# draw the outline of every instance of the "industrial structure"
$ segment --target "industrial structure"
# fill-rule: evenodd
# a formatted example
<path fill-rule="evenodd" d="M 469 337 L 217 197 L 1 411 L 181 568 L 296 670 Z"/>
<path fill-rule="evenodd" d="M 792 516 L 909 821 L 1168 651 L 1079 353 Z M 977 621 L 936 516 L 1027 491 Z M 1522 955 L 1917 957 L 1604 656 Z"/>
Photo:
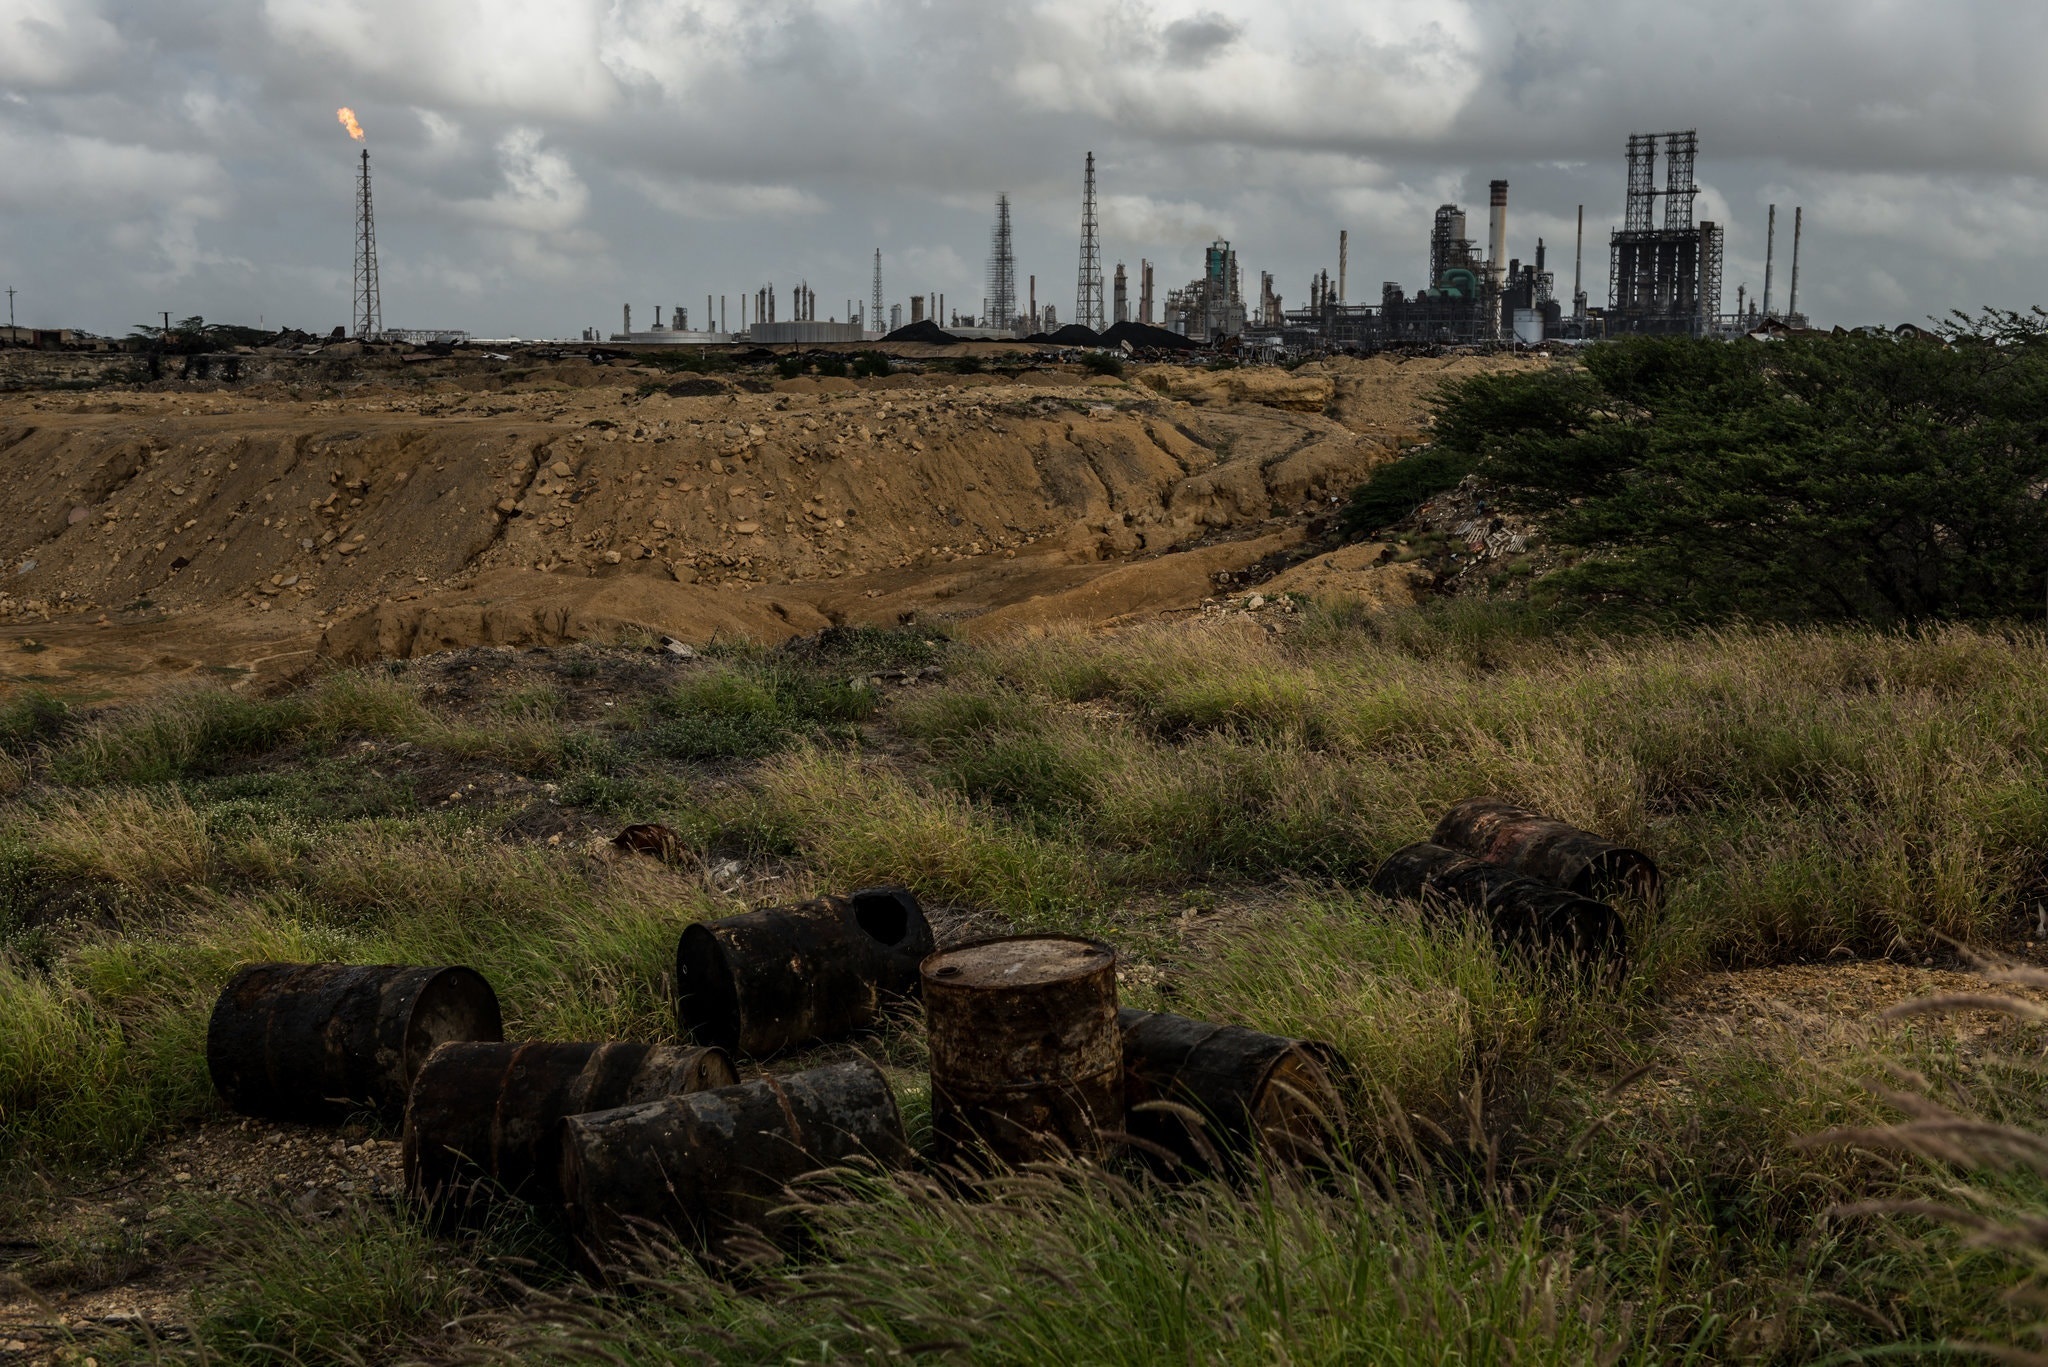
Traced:
<path fill-rule="evenodd" d="M 1723 241 L 1720 227 L 1710 221 L 1694 224 L 1694 204 L 1698 191 L 1693 172 L 1699 143 L 1695 129 L 1663 134 L 1631 134 L 1628 141 L 1628 167 L 1624 223 L 1610 238 L 1610 302 L 1605 321 L 1605 333 L 1675 333 L 1701 336 L 1716 328 L 1722 291 Z M 1665 185 L 1656 186 L 1655 164 L 1660 136 L 1665 150 Z M 1662 224 L 1657 223 L 1656 200 L 1663 198 Z"/>
<path fill-rule="evenodd" d="M 382 332 L 380 290 L 373 213 L 369 156 L 368 149 L 361 150 L 360 175 L 356 197 L 356 245 L 354 254 L 353 289 L 354 337 L 365 341 L 377 338 Z"/>
<path fill-rule="evenodd" d="M 1111 325 L 1161 327 L 1203 346 L 1232 347 L 1254 357 L 1375 350 L 1391 347 L 1529 345 L 1638 333 L 1724 336 L 1805 326 L 1797 311 L 1803 209 L 1794 207 L 1789 299 L 1782 315 L 1776 307 L 1775 204 L 1769 209 L 1763 290 L 1739 289 L 1737 311 L 1722 315 L 1724 228 L 1696 218 L 1698 134 L 1693 130 L 1628 135 L 1623 219 L 1610 235 L 1608 300 L 1603 308 L 1589 304 L 1585 275 L 1585 205 L 1577 206 L 1570 292 L 1562 298 L 1543 237 L 1526 257 L 1509 254 L 1509 182 L 1490 180 L 1483 243 L 1464 205 L 1440 204 L 1427 227 L 1427 276 L 1418 290 L 1387 280 L 1371 302 L 1352 302 L 1349 290 L 1349 230 L 1337 229 L 1334 268 L 1313 272 L 1299 306 L 1289 309 L 1273 272 L 1259 271 L 1254 299 L 1247 297 L 1237 249 L 1224 237 L 1208 244 L 1199 276 L 1158 296 L 1153 261 L 1140 258 L 1134 272 L 1120 259 L 1105 280 L 1093 152 L 1085 155 L 1074 324 L 1097 335 Z M 1049 335 L 1059 332 L 1057 311 L 1038 297 L 1036 275 L 1028 276 L 1028 301 L 1020 295 L 1010 198 L 997 194 L 981 308 L 951 308 L 937 291 L 908 296 L 909 325 L 933 325 L 964 340 Z M 781 320 L 773 285 L 754 291 L 751 312 L 742 294 L 737 338 L 766 343 L 819 343 L 877 338 L 903 325 L 907 309 L 885 301 L 880 248 L 874 250 L 871 298 L 847 301 L 845 321 L 817 319 L 815 293 L 804 283 L 795 288 L 791 320 Z M 367 155 L 359 193 L 358 334 L 377 326 L 374 243 L 370 225 Z M 652 333 L 635 333 L 626 315 L 625 340 L 716 339 L 725 335 L 725 300 L 706 296 L 705 319 L 718 330 L 692 333 L 681 305 L 666 328 L 657 306 Z"/>
<path fill-rule="evenodd" d="M 1099 332 L 1105 325 L 1103 314 L 1103 283 L 1099 249 L 1093 152 L 1089 151 L 1086 156 L 1075 322 L 1085 328 Z"/>
<path fill-rule="evenodd" d="M 1229 241 L 1218 239 L 1206 249 L 1203 275 L 1167 295 L 1164 313 L 1165 328 L 1205 344 L 1241 335 L 1247 326 L 1237 256 Z"/>
<path fill-rule="evenodd" d="M 1015 267 L 1009 199 L 1007 193 L 997 195 L 995 224 L 991 236 L 991 249 L 987 272 L 987 291 L 984 314 L 984 326 L 993 329 L 1014 329 L 1017 321 Z"/>

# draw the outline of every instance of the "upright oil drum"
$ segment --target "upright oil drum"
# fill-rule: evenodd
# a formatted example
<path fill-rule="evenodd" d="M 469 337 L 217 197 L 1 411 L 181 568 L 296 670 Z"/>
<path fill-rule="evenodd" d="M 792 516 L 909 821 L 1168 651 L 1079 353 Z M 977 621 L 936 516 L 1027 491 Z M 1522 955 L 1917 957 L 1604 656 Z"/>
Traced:
<path fill-rule="evenodd" d="M 455 1041 L 503 1039 L 500 1011 L 493 990 L 481 975 L 466 967 L 263 963 L 242 968 L 221 992 L 209 1024 L 206 1056 L 213 1084 L 225 1103 L 236 1112 L 279 1119 L 328 1121 L 353 1112 L 372 1111 L 389 1120 L 400 1119 L 414 1078 L 436 1046 Z"/>
<path fill-rule="evenodd" d="M 739 1077 L 723 1050 L 628 1042 L 594 1043 L 551 1042 L 501 1043 L 471 1042 L 445 1044 L 434 1052 L 415 1079 L 407 1109 L 402 1153 L 408 1188 L 415 1198 L 448 1215 L 458 1215 L 495 1190 L 539 1204 L 556 1204 L 561 1120 L 565 1117 L 736 1084 Z"/>
<path fill-rule="evenodd" d="M 1434 844 L 1472 854 L 1486 861 L 1598 901 L 1629 895 L 1653 903 L 1661 894 L 1661 875 L 1655 863 L 1644 852 L 1609 840 L 1565 822 L 1496 798 L 1471 798 L 1456 805 L 1440 821 L 1431 837 Z"/>
<path fill-rule="evenodd" d="M 845 897 L 829 896 L 788 907 L 761 909 L 687 927 L 679 940 L 676 959 L 677 1015 L 682 1031 L 699 1043 L 758 1058 L 854 1032 L 876 1023 L 888 1001 L 917 993 L 919 962 L 934 949 L 931 929 L 915 896 L 903 888 L 872 888 Z"/>
<path fill-rule="evenodd" d="M 1062 1157 L 1099 1155 L 1103 1131 L 1122 1129 L 1122 1041 L 1118 1028 L 1114 949 L 1098 941 L 1058 935 L 1006 937 L 977 942 L 931 955 L 922 966 L 930 1059 L 935 1156 L 943 1163 L 987 1154 L 1011 1164 Z"/>
<path fill-rule="evenodd" d="M 1345 1107 L 1339 1081 L 1349 1070 L 1332 1046 L 1171 1014 L 1124 1008 L 1119 1012 L 1127 1106 L 1126 1130 L 1135 1138 L 1166 1150 L 1181 1161 L 1204 1170 L 1243 1173 L 1261 1159 L 1293 1164 L 1326 1161 L 1344 1135 Z"/>

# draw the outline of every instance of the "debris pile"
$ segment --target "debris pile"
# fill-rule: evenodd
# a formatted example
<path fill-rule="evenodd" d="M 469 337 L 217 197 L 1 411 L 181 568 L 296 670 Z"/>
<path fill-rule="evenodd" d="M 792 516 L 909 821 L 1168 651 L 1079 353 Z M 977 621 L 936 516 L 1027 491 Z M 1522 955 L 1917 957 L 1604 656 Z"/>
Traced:
<path fill-rule="evenodd" d="M 1249 1176 L 1261 1161 L 1329 1162 L 1343 1140 L 1342 1061 L 1329 1046 L 1169 1015 L 1119 1009 L 1114 948 L 1070 936 L 999 936 L 939 951 L 918 900 L 903 888 L 874 888 L 687 926 L 677 948 L 676 1013 L 687 1047 L 625 1041 L 504 1043 L 496 998 L 481 976 L 463 967 L 260 964 L 241 969 L 220 993 L 208 1035 L 208 1064 L 222 1100 L 240 1113 L 336 1123 L 363 1112 L 404 1120 L 403 1163 L 409 1193 L 443 1227 L 472 1222 L 492 1201 L 507 1197 L 562 1211 L 585 1273 L 606 1282 L 652 1233 L 678 1238 L 715 1268 L 737 1267 L 801 1235 L 787 1190 L 800 1177 L 848 1162 L 895 1170 L 926 1162 L 958 1175 L 1047 1159 L 1138 1160 L 1162 1169 Z M 741 1080 L 726 1049 L 760 1059 L 870 1028 L 888 1005 L 922 998 L 931 1048 L 932 1150 L 913 1151 L 888 1077 L 867 1058 Z M 673 841 L 656 825 L 622 831 L 620 847 L 660 854 Z"/>

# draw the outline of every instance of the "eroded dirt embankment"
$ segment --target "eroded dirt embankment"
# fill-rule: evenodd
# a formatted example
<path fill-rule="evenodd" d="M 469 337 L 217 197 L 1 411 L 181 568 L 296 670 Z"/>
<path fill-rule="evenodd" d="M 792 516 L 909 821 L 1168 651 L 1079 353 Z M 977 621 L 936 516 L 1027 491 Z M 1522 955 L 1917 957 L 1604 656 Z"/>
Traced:
<path fill-rule="evenodd" d="M 0 399 L 0 628 L 53 658 L 8 661 L 8 673 L 47 672 L 95 652 L 106 669 L 406 655 L 467 644 L 542 644 L 644 629 L 695 641 L 740 635 L 769 640 L 836 622 L 939 615 L 993 631 L 1076 617 L 1098 621 L 1199 603 L 1214 579 L 1300 542 L 1304 527 L 1425 421 L 1424 396 L 1447 375 L 1492 361 L 1353 362 L 1289 372 L 1153 370 L 1123 383 L 1046 370 L 1012 380 L 966 376 L 784 382 L 769 388 L 693 379 L 673 396 L 638 370 L 569 365 L 503 392 L 409 386 L 312 400 L 257 392 L 33 394 Z"/>

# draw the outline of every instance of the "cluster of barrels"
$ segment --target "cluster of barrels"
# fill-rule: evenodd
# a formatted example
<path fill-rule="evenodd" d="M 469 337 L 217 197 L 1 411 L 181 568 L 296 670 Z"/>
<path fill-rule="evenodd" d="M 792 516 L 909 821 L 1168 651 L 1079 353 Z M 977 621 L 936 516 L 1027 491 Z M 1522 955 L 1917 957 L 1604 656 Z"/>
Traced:
<path fill-rule="evenodd" d="M 1461 801 L 1440 820 L 1430 840 L 1405 846 L 1383 861 L 1371 880 L 1371 890 L 1384 897 L 1474 913 L 1485 920 L 1498 944 L 1524 953 L 1586 965 L 1623 960 L 1627 950 L 1626 926 L 1612 903 L 1622 897 L 1653 905 L 1662 893 L 1659 870 L 1647 855 L 1543 814 L 1491 797 Z"/>
<path fill-rule="evenodd" d="M 259 964 L 242 968 L 220 994 L 209 1028 L 207 1059 L 216 1090 L 234 1111 L 274 1118 L 327 1123 L 368 1111 L 402 1125 L 407 1188 L 442 1223 L 460 1223 L 507 1195 L 562 1211 L 584 1267 L 599 1277 L 649 1233 L 677 1237 L 715 1262 L 739 1261 L 762 1242 L 787 1245 L 800 1234 L 785 1193 L 808 1172 L 858 1162 L 895 1170 L 918 1162 L 884 1073 L 865 1058 L 741 1081 L 733 1056 L 767 1057 L 872 1027 L 893 1005 L 922 998 L 931 1051 L 932 1161 L 944 1170 L 1127 1151 L 1163 1165 L 1240 1174 L 1263 1155 L 1285 1162 L 1323 1155 L 1341 1128 L 1341 1061 L 1327 1046 L 1165 1014 L 1119 1008 L 1113 948 L 1070 936 L 1003 937 L 938 952 L 922 909 L 908 891 L 884 887 L 688 926 L 677 945 L 676 1008 L 686 1047 L 629 1042 L 504 1042 L 497 998 L 481 975 L 462 967 Z"/>

